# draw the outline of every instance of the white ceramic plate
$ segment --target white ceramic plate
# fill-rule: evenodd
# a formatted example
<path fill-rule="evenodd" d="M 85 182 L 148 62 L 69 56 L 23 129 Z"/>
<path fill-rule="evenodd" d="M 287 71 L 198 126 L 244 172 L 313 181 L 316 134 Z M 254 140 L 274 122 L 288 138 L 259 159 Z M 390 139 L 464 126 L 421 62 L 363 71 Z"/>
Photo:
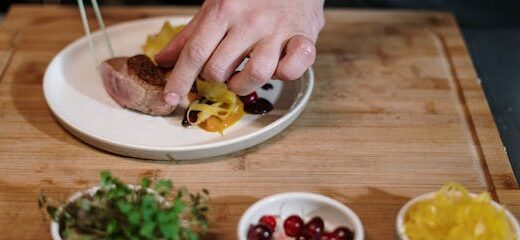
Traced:
<path fill-rule="evenodd" d="M 196 159 L 217 156 L 245 149 L 260 143 L 280 132 L 296 119 L 304 108 L 310 97 L 313 87 L 313 73 L 310 68 L 300 80 L 285 82 L 270 80 L 275 89 L 267 91 L 259 89 L 258 94 L 272 102 L 274 106 L 273 110 L 264 116 L 246 114 L 239 122 L 224 131 L 224 135 L 209 133 L 197 128 L 185 128 L 181 126 L 182 113 L 177 112 L 169 117 L 155 117 L 139 113 L 122 108 L 106 93 L 98 69 L 89 49 L 87 39 L 84 37 L 72 43 L 56 55 L 48 67 L 44 77 L 43 85 L 45 98 L 50 108 L 61 124 L 70 132 L 87 143 L 108 151 L 127 156 L 149 159 L 166 160 L 179 160 Z M 173 26 L 187 23 L 191 17 L 162 17 L 128 22 L 109 27 L 108 31 L 116 56 L 131 56 L 141 52 L 140 48 L 148 35 L 159 31 L 164 21 L 169 21 Z M 93 36 L 97 56 L 100 61 L 110 57 L 100 32 L 95 32 Z"/>

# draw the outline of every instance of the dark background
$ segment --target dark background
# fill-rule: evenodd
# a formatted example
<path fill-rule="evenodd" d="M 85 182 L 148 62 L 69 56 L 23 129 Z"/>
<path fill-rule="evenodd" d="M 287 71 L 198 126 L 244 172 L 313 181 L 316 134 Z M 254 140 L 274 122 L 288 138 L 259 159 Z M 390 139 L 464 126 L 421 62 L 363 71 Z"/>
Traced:
<path fill-rule="evenodd" d="M 520 0 L 504 0 L 498 1 L 482 0 L 338 0 L 326 0 L 326 7 L 370 8 L 375 9 L 416 9 L 449 11 L 454 13 L 461 28 L 467 44 L 497 125 L 503 142 L 506 148 L 518 181 L 520 182 Z M 147 1 L 137 0 L 98 0 L 101 5 L 136 5 L 141 4 L 152 5 L 156 4 L 177 5 L 187 5 L 200 4 L 202 0 L 151 0 Z M 16 0 L 12 1 L 6 0 L 0 0 L 0 13 L 5 12 L 11 3 L 53 3 L 76 4 L 75 0 Z"/>

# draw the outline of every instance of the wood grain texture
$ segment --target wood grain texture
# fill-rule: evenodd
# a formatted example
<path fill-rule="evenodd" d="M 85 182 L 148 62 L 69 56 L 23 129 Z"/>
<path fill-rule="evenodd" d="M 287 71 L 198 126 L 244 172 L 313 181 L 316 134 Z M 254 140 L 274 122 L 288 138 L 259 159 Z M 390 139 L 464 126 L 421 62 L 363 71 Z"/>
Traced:
<path fill-rule="evenodd" d="M 355 210 L 365 225 L 367 239 L 393 239 L 394 221 L 397 211 L 410 197 L 436 189 L 445 182 L 458 181 L 473 191 L 491 191 L 496 199 L 520 216 L 520 193 L 495 125 L 463 40 L 452 15 L 444 13 L 425 12 L 326 10 L 327 24 L 318 41 L 318 56 L 315 65 L 316 87 L 308 107 L 295 123 L 276 137 L 256 147 L 227 156 L 179 164 L 131 159 L 110 154 L 86 145 L 63 130 L 52 116 L 43 98 L 42 79 L 46 66 L 58 51 L 83 34 L 78 14 L 74 8 L 61 7 L 15 6 L 10 10 L 0 31 L 0 223 L 3 230 L 2 239 L 36 239 L 49 238 L 48 223 L 43 220 L 36 204 L 38 193 L 43 190 L 53 197 L 64 199 L 73 192 L 96 184 L 99 170 L 109 169 L 126 181 L 135 182 L 142 176 L 170 178 L 178 185 L 185 185 L 191 189 L 209 188 L 213 195 L 210 239 L 235 239 L 235 228 L 241 214 L 254 201 L 271 194 L 288 191 L 307 191 L 320 193 L 337 199 Z M 128 20 L 168 14 L 184 15 L 194 13 L 196 9 L 164 8 L 104 8 L 103 13 L 108 25 Z"/>

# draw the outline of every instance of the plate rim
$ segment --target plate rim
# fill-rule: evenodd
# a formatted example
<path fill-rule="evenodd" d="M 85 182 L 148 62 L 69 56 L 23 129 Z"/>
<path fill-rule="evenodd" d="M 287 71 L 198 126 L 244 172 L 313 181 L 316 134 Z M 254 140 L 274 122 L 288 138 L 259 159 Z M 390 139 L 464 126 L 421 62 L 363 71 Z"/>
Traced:
<path fill-rule="evenodd" d="M 123 142 L 100 136 L 73 123 L 64 113 L 60 111 L 51 97 L 52 93 L 51 89 L 53 81 L 51 77 L 52 71 L 59 68 L 57 60 L 65 53 L 87 41 L 86 36 L 82 36 L 67 45 L 55 55 L 47 66 L 43 79 L 43 88 L 44 98 L 53 115 L 57 118 L 58 122 L 66 128 L 75 131 L 75 133 L 68 131 L 90 145 L 106 150 L 108 149 L 97 144 L 92 144 L 76 134 L 80 134 L 89 139 L 120 148 L 144 151 L 165 152 L 177 152 L 198 151 L 208 149 L 212 149 L 230 145 L 238 144 L 254 138 L 266 132 L 273 131 L 278 126 L 286 121 L 290 122 L 276 133 L 265 139 L 268 139 L 277 134 L 295 120 L 297 116 L 291 121 L 289 119 L 295 115 L 299 115 L 303 110 L 310 98 L 314 87 L 314 71 L 310 66 L 302 76 L 294 81 L 304 81 L 304 89 L 297 94 L 303 94 L 296 98 L 295 102 L 284 115 L 260 129 L 247 134 L 224 140 L 210 143 L 204 143 L 195 145 L 179 146 L 162 146 L 142 145 Z M 127 21 L 109 26 L 107 30 L 114 28 L 119 28 L 141 22 L 148 22 L 157 21 L 161 19 L 187 19 L 192 16 L 181 16 L 167 17 L 165 16 Z M 92 34 L 93 37 L 102 33 L 99 30 Z M 264 141 L 253 144 L 254 146 Z M 115 151 L 107 150 L 113 153 Z"/>

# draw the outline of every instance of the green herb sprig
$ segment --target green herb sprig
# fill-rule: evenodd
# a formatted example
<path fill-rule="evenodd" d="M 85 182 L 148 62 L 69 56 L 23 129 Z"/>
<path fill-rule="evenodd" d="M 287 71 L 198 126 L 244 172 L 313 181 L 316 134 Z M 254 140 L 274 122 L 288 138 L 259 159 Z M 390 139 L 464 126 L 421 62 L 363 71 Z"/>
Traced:
<path fill-rule="evenodd" d="M 105 239 L 113 240 L 124 239 L 196 240 L 208 230 L 208 221 L 207 217 L 209 196 L 209 192 L 204 188 L 201 193 L 190 193 L 184 188 L 174 189 L 171 180 L 160 180 L 154 183 L 148 178 L 143 178 L 140 185 L 136 187 L 124 184 L 107 171 L 102 171 L 100 175 L 100 188 L 93 195 L 85 194 L 72 202 L 64 203 L 57 202 L 41 194 L 39 200 L 39 207 L 55 221 L 59 223 L 61 238 L 71 240 L 80 239 L 84 240 Z"/>

